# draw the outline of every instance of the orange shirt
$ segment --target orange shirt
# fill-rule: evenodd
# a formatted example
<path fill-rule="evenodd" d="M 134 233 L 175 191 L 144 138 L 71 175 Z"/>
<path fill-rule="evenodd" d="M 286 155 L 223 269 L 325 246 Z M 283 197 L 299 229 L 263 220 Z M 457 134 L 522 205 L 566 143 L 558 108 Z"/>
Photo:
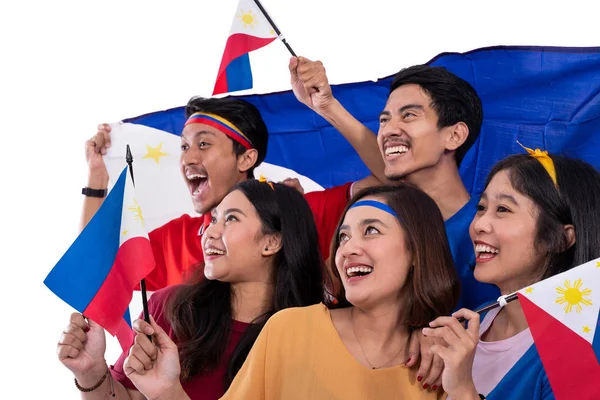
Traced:
<path fill-rule="evenodd" d="M 306 307 L 285 309 L 277 313 L 268 320 L 253 346 L 246 360 L 222 400 L 274 400 L 278 399 L 293 400 L 317 399 L 370 400 L 399 399 L 424 400 L 446 399 L 446 395 L 441 390 L 433 391 L 425 389 L 417 380 L 417 369 L 400 365 L 388 368 L 370 369 L 359 363 L 349 351 L 341 339 L 333 323 L 328 309 L 322 304 Z"/>

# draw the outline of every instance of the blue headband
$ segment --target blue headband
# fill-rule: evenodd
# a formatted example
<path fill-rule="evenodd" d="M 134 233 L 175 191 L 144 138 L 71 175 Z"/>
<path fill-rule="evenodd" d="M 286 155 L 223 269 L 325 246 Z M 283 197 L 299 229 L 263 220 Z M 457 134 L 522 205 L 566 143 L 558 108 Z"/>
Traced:
<path fill-rule="evenodd" d="M 378 201 L 370 200 L 362 200 L 353 204 L 349 209 L 362 206 L 369 206 L 377 208 L 390 214 L 396 218 L 399 219 L 399 218 L 395 211 L 390 207 L 386 204 Z"/>

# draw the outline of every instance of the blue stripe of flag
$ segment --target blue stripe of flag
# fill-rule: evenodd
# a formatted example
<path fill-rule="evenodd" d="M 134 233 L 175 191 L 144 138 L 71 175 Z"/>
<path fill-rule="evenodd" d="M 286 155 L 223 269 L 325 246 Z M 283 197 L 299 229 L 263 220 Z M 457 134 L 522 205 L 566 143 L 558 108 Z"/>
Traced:
<path fill-rule="evenodd" d="M 249 53 L 246 53 L 231 61 L 226 68 L 226 75 L 228 88 L 228 92 L 231 92 L 253 88 L 253 81 L 249 57 Z"/>
<path fill-rule="evenodd" d="M 125 168 L 99 210 L 44 280 L 44 284 L 55 294 L 78 311 L 83 312 L 94 297 L 104 282 L 112 267 L 119 247 L 122 210 L 127 169 Z"/>
<path fill-rule="evenodd" d="M 467 154 L 460 168 L 461 177 L 470 193 L 478 195 L 493 164 L 508 155 L 523 152 L 516 140 L 530 147 L 540 147 L 555 153 L 583 159 L 600 169 L 600 67 L 600 47 L 578 48 L 505 46 L 479 49 L 465 53 L 445 53 L 435 57 L 428 64 L 445 67 L 474 85 L 483 102 L 484 118 L 480 139 Z M 369 172 L 349 143 L 327 122 L 297 100 L 291 91 L 259 95 L 249 95 L 236 97 L 250 102 L 258 107 L 270 132 L 266 162 L 291 169 L 314 180 L 326 188 L 366 177 Z M 378 132 L 378 116 L 384 107 L 393 75 L 374 82 L 362 82 L 331 86 L 336 98 L 359 120 L 374 132 Z M 124 120 L 180 135 L 185 120 L 183 107 Z"/>

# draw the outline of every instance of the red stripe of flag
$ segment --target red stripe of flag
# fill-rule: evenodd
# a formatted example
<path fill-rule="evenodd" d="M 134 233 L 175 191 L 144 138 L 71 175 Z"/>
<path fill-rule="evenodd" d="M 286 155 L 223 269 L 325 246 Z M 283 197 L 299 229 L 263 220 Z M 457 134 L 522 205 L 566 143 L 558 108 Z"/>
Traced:
<path fill-rule="evenodd" d="M 276 39 L 276 37 L 270 38 L 261 38 L 240 33 L 235 33 L 237 34 L 230 35 L 227 41 L 220 66 L 218 72 L 213 94 L 225 93 L 228 92 L 226 69 L 230 62 L 242 55 L 258 49 L 267 45 Z"/>
<path fill-rule="evenodd" d="M 518 293 L 519 300 L 523 309 L 537 349 L 554 394 L 557 400 L 585 400 L 600 399 L 600 366 L 591 344 L 541 308 L 522 295 Z"/>
<path fill-rule="evenodd" d="M 115 335 L 120 345 L 123 350 L 128 350 L 133 343 L 134 339 L 134 333 L 132 329 L 128 323 L 125 319 L 121 319 L 121 321 L 118 327 Z"/>
<path fill-rule="evenodd" d="M 137 285 L 155 266 L 152 250 L 149 240 L 143 237 L 135 237 L 123 243 L 118 251 L 112 268 L 99 290 L 86 308 L 83 314 L 104 327 L 113 337 L 119 331 L 121 323 L 125 323 L 122 317 L 132 298 L 133 290 Z"/>

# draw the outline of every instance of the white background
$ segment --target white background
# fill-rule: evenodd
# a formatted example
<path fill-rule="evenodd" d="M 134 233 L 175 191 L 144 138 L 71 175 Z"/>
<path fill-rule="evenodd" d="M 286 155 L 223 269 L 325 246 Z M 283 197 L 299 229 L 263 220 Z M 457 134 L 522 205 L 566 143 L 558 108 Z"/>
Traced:
<path fill-rule="evenodd" d="M 3 307 L 0 345 L 4 372 L 0 379 L 0 399 L 79 398 L 69 371 L 60 364 L 55 354 L 57 340 L 72 310 L 42 285 L 44 278 L 77 235 L 82 196 L 79 191 L 86 181 L 84 141 L 95 133 L 95 125 L 185 104 L 192 95 L 210 96 L 237 0 L 101 1 L 3 1 L 0 6 L 0 221 L 2 229 L 0 293 Z M 537 1 L 422 1 L 262 0 L 297 54 L 324 61 L 331 83 L 343 83 L 387 76 L 406 66 L 427 61 L 442 51 L 463 51 L 494 45 L 600 46 L 597 13 L 584 1 L 555 2 Z M 288 52 L 280 42 L 252 54 L 255 87 L 252 92 L 262 93 L 289 89 Z M 108 362 L 114 361 L 119 353 L 115 339 L 109 338 Z"/>

